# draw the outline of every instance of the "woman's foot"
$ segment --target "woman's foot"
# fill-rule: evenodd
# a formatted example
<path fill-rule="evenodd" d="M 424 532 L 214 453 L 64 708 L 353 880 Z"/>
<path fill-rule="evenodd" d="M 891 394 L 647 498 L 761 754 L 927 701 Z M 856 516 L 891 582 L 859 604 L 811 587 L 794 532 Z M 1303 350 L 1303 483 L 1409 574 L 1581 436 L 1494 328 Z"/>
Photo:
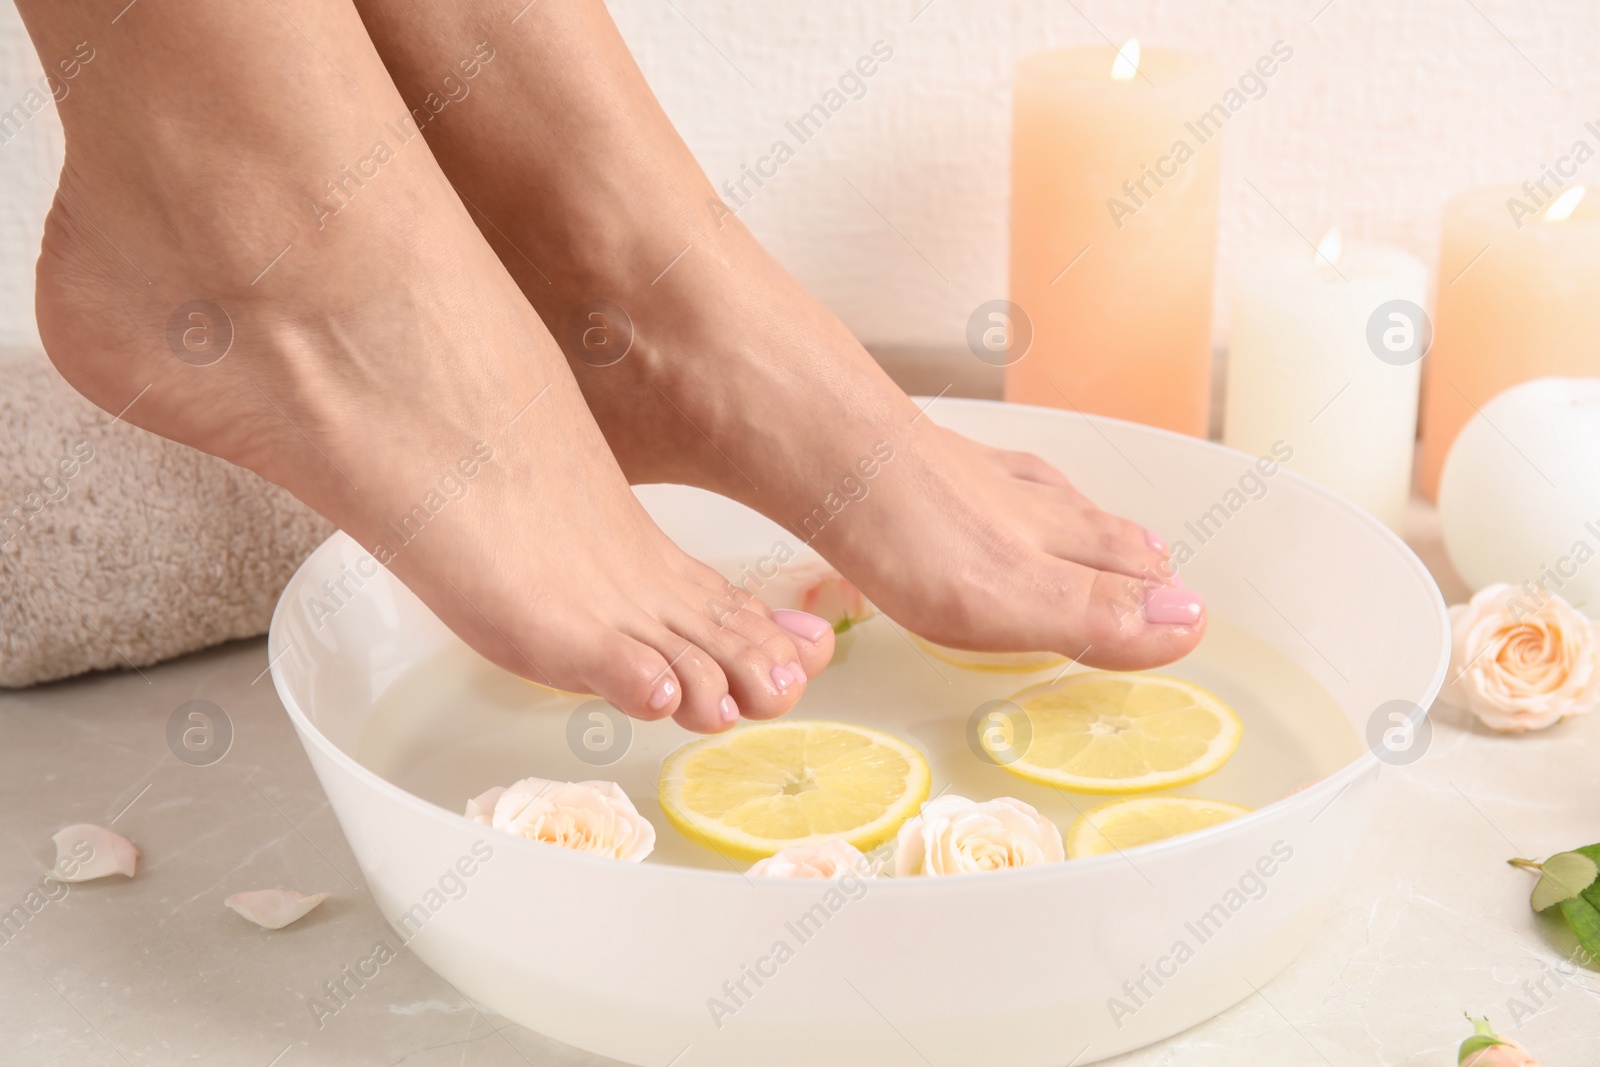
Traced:
<path fill-rule="evenodd" d="M 352 9 L 341 3 L 285 4 L 287 19 L 198 0 L 173 0 L 132 9 L 62 105 L 68 152 L 38 267 L 38 319 L 47 350 L 66 379 L 107 412 L 257 471 L 332 519 L 394 571 L 473 647 L 509 670 L 562 689 L 595 693 L 638 718 L 667 717 L 706 732 L 785 712 L 832 655 L 832 630 L 811 616 L 771 614 L 712 570 L 684 555 L 645 515 L 609 451 L 558 348 L 472 223 L 407 116 Z M 45 63 L 72 52 L 89 5 L 30 0 L 19 4 Z"/>
<path fill-rule="evenodd" d="M 1175 660 L 1196 646 L 1206 625 L 1200 595 L 1172 586 L 1162 543 L 1143 528 L 1097 509 L 1056 471 L 1034 457 L 989 448 L 937 427 L 893 384 L 843 326 L 771 259 L 719 200 L 650 92 L 598 0 L 532 7 L 356 0 L 377 44 L 407 101 L 432 110 L 447 57 L 477 53 L 492 59 L 451 73 L 455 92 L 424 129 L 444 169 L 474 209 L 474 218 L 566 350 L 583 393 L 627 476 L 634 481 L 678 481 L 714 489 L 759 509 L 817 548 L 890 616 L 934 641 L 979 650 L 1055 650 L 1100 666 L 1136 669 Z"/>

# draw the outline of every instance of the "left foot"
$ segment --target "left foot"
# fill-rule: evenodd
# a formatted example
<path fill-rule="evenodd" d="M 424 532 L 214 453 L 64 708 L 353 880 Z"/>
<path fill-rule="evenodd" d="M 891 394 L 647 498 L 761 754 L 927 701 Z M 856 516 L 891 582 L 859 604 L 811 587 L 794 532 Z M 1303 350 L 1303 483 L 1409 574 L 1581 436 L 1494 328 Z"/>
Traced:
<path fill-rule="evenodd" d="M 1139 525 L 1101 511 L 1042 459 L 975 443 L 926 419 L 842 325 L 771 258 L 720 201 L 651 95 L 600 3 L 529 9 L 513 27 L 461 8 L 429 13 L 446 20 L 436 32 L 463 53 L 503 32 L 517 35 L 478 71 L 470 93 L 423 128 L 449 177 L 473 207 L 480 227 L 565 349 L 591 410 L 631 482 L 684 482 L 721 492 L 767 515 L 815 547 L 890 617 L 935 642 L 980 651 L 1057 651 L 1096 666 L 1134 670 L 1170 662 L 1192 650 L 1205 630 L 1199 594 L 1171 586 L 1164 544 Z M 400 91 L 412 102 L 426 98 L 436 62 L 393 0 L 357 0 Z M 632 331 L 609 308 L 592 317 L 598 300 L 624 309 Z"/>

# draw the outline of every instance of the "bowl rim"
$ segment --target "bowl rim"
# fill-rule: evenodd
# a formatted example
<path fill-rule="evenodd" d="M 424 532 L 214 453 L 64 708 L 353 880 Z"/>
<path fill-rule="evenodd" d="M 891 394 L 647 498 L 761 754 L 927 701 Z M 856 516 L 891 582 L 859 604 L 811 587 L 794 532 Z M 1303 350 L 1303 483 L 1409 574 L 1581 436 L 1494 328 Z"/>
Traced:
<path fill-rule="evenodd" d="M 291 601 L 288 592 L 342 538 L 362 546 L 338 529 L 302 560 L 280 594 L 269 624 L 267 649 L 273 686 L 304 744 L 313 744 L 326 757 L 361 784 L 418 815 L 467 832 L 495 846 L 511 847 L 538 862 L 554 864 L 590 864 L 595 872 L 608 868 L 651 878 L 730 884 L 735 878 L 755 887 L 762 883 L 791 888 L 766 890 L 814 896 L 837 880 L 754 878 L 737 869 L 723 871 L 662 863 L 631 863 L 550 846 L 492 829 L 410 793 L 357 761 L 316 727 L 289 689 L 283 674 L 284 617 Z M 1242 815 L 1202 829 L 1125 850 L 1029 867 L 934 877 L 881 877 L 868 879 L 875 889 L 888 887 L 891 894 L 935 891 L 930 888 L 909 888 L 920 883 L 970 885 L 979 882 L 1011 885 L 1023 879 L 1048 880 L 1126 863 L 1139 869 L 1127 856 L 1175 855 L 1204 848 L 1223 837 L 1243 835 L 1252 827 L 1326 796 L 1313 820 L 1381 762 L 1369 746 L 1348 763 L 1311 784 Z M 1425 593 L 1432 595 L 1443 652 L 1418 703 L 1429 718 L 1451 661 L 1451 630 L 1447 605 L 1431 573 L 1401 537 L 1375 517 L 1340 494 L 1285 466 L 1278 472 L 1375 529 L 1397 549 Z M 994 407 L 1021 408 L 1061 415 L 1077 414 L 1092 426 L 1097 422 L 1152 435 L 1170 437 L 1248 459 L 1249 454 L 1217 442 L 1111 417 L 1025 404 L 969 398 L 944 398 L 947 404 L 980 410 Z"/>

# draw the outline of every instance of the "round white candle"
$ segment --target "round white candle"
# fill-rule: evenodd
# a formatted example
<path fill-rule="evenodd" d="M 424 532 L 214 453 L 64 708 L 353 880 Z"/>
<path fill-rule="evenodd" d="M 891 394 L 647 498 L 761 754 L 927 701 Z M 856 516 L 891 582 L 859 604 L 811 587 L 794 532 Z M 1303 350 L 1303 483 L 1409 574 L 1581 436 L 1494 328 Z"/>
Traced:
<path fill-rule="evenodd" d="M 1496 582 L 1509 582 L 1524 605 L 1535 606 L 1546 593 L 1556 593 L 1593 618 L 1600 618 L 1600 423 L 1600 378 L 1541 378 L 1515 386 L 1489 400 L 1456 437 L 1444 464 L 1438 498 L 1444 544 L 1458 573 L 1474 591 Z"/>
<path fill-rule="evenodd" d="M 1303 245 L 1265 250 L 1246 260 L 1238 272 L 1228 359 L 1224 440 L 1229 446 L 1254 454 L 1268 454 L 1279 441 L 1294 451 L 1287 466 L 1334 489 L 1398 530 L 1409 494 L 1417 417 L 1420 361 L 1405 354 L 1405 345 L 1428 329 L 1417 314 L 1385 305 L 1404 300 L 1421 312 L 1428 274 L 1421 260 L 1395 247 L 1363 242 L 1341 243 L 1333 232 L 1314 253 Z"/>

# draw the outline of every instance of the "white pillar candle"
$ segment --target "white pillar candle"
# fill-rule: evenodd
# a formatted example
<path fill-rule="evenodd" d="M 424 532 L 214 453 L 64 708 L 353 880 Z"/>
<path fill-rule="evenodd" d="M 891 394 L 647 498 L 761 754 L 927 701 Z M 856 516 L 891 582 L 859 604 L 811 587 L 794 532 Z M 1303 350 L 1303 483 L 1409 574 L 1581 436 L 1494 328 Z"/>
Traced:
<path fill-rule="evenodd" d="M 1229 446 L 1257 455 L 1272 453 L 1279 441 L 1293 452 L 1285 465 L 1335 490 L 1398 530 L 1409 494 L 1417 417 L 1420 361 L 1429 337 L 1422 311 L 1428 271 L 1419 259 L 1395 247 L 1363 242 L 1342 243 L 1333 230 L 1314 253 L 1303 245 L 1267 250 L 1247 259 L 1238 272 L 1228 359 L 1224 439 Z"/>

